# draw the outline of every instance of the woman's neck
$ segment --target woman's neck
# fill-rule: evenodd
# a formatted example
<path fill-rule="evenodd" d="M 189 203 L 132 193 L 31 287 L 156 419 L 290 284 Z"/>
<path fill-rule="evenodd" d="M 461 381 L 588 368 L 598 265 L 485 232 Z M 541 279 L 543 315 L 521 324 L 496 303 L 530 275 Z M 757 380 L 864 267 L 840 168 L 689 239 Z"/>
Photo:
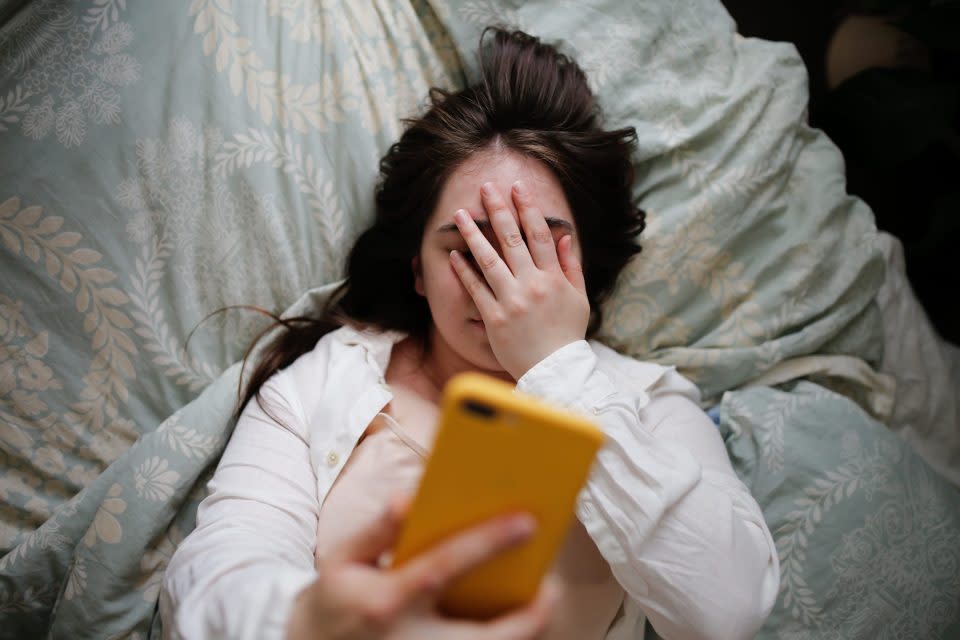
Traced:
<path fill-rule="evenodd" d="M 473 371 L 483 373 L 514 384 L 515 380 L 505 371 L 492 371 L 481 369 L 468 361 L 455 352 L 437 331 L 435 327 L 431 327 L 425 348 L 421 348 L 419 362 L 420 371 L 437 390 L 438 395 L 447 382 L 454 376 L 462 372 Z"/>

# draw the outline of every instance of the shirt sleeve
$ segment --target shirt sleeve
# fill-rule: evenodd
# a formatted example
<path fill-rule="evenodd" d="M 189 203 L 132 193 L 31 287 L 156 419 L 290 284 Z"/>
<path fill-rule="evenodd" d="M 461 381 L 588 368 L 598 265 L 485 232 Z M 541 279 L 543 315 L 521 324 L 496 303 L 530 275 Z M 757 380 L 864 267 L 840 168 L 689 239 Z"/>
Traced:
<path fill-rule="evenodd" d="M 779 581 L 779 565 L 774 543 L 755 499 L 735 475 L 721 439 L 711 419 L 695 404 L 700 394 L 694 385 L 670 369 L 646 391 L 620 381 L 620 387 L 599 366 L 599 359 L 586 341 L 577 341 L 554 352 L 521 377 L 516 388 L 586 415 L 600 425 L 607 437 L 577 504 L 577 515 L 627 594 L 636 601 L 664 640 L 705 638 L 734 639 L 755 637 L 776 601 Z"/>
<path fill-rule="evenodd" d="M 165 625 L 173 627 L 171 636 L 202 640 L 208 638 L 283 639 L 294 599 L 316 576 L 313 557 L 318 509 L 316 478 L 311 465 L 304 421 L 295 407 L 295 396 L 286 390 L 282 371 L 261 387 L 265 412 L 254 399 L 245 408 L 208 487 L 212 493 L 198 507 L 196 528 L 175 551 L 164 577 L 164 592 L 161 601 Z"/>

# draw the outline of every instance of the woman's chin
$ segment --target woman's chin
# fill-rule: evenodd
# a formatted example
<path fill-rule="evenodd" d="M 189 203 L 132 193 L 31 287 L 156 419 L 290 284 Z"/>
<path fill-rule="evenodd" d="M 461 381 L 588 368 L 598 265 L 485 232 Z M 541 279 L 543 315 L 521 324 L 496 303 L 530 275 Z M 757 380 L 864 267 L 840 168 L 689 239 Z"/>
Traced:
<path fill-rule="evenodd" d="M 513 381 L 513 379 L 506 371 L 494 354 L 489 345 L 489 343 L 485 342 L 483 352 L 479 357 L 475 358 L 473 363 L 478 371 L 497 378 Z"/>

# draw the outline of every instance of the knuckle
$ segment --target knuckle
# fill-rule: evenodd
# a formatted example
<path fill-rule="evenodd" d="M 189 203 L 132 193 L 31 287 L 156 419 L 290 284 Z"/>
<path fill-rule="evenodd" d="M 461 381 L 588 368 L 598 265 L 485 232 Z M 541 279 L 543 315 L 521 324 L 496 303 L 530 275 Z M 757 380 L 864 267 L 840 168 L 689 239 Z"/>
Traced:
<path fill-rule="evenodd" d="M 412 591 L 418 594 L 425 595 L 433 595 L 439 592 L 446 580 L 447 573 L 431 568 L 430 570 L 425 571 L 418 575 L 412 584 Z"/>
<path fill-rule="evenodd" d="M 482 292 L 485 286 L 479 278 L 473 277 L 465 283 L 465 287 L 469 293 L 474 294 L 478 294 Z"/>
<path fill-rule="evenodd" d="M 464 569 L 480 562 L 492 554 L 494 543 L 491 532 L 481 528 L 479 530 L 471 531 L 458 540 L 455 548 L 457 560 Z"/>
<path fill-rule="evenodd" d="M 493 268 L 499 258 L 495 253 L 485 253 L 477 257 L 477 262 L 481 269 L 486 270 Z"/>
<path fill-rule="evenodd" d="M 527 312 L 528 306 L 527 302 L 521 298 L 517 297 L 511 297 L 504 302 L 504 307 L 508 315 L 513 316 L 519 316 L 524 314 Z"/>
<path fill-rule="evenodd" d="M 492 326 L 492 327 L 501 328 L 507 325 L 507 318 L 506 314 L 501 311 L 497 310 L 490 313 L 489 315 L 488 324 Z"/>
<path fill-rule="evenodd" d="M 507 233 L 504 237 L 504 244 L 510 248 L 514 248 L 522 244 L 523 244 L 523 238 L 518 231 L 512 231 Z"/>
<path fill-rule="evenodd" d="M 538 227 L 533 230 L 532 237 L 534 242 L 542 244 L 551 243 L 553 242 L 553 238 L 549 228 L 543 227 Z"/>
<path fill-rule="evenodd" d="M 381 594 L 374 595 L 370 595 L 364 604 L 360 614 L 366 624 L 377 629 L 386 629 L 393 623 L 399 612 L 402 600 L 396 595 L 395 591 L 391 590 Z"/>
<path fill-rule="evenodd" d="M 529 296 L 532 301 L 541 302 L 547 298 L 548 289 L 543 282 L 533 282 L 529 288 Z"/>
<path fill-rule="evenodd" d="M 456 548 L 447 546 L 438 549 L 432 557 L 424 574 L 419 581 L 419 588 L 429 590 L 435 588 L 437 584 L 441 583 L 455 575 L 458 570 L 462 555 Z"/>
<path fill-rule="evenodd" d="M 472 246 L 483 237 L 481 232 L 475 228 L 467 228 L 465 229 L 460 229 L 459 233 L 466 243 L 468 247 Z"/>

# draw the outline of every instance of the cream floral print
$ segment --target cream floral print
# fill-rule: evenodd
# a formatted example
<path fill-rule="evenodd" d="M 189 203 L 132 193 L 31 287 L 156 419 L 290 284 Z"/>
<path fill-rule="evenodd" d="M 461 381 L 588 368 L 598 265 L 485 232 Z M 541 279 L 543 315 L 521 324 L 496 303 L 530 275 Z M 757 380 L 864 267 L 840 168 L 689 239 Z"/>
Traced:
<path fill-rule="evenodd" d="M 0 64 L 17 82 L 0 105 L 0 133 L 19 121 L 22 134 L 34 140 L 41 140 L 52 134 L 66 148 L 81 146 L 93 126 L 116 125 L 121 122 L 120 91 L 139 82 L 141 63 L 127 51 L 134 39 L 134 31 L 131 24 L 117 20 L 126 0 L 106 0 L 78 17 L 60 3 L 42 0 L 24 12 L 11 38 L 1 47 Z"/>
<path fill-rule="evenodd" d="M 272 309 L 282 300 L 291 300 L 307 286 L 310 258 L 300 252 L 294 228 L 269 194 L 258 193 L 242 178 L 234 186 L 226 181 L 235 168 L 262 158 L 272 164 L 277 157 L 266 157 L 263 149 L 251 150 L 230 164 L 227 170 L 214 171 L 213 160 L 229 148 L 218 128 L 200 128 L 184 118 L 174 118 L 164 138 L 139 139 L 136 145 L 138 177 L 125 179 L 116 188 L 116 199 L 129 211 L 130 219 L 126 226 L 127 237 L 138 253 L 130 288 L 138 334 L 143 339 L 155 365 L 179 383 L 198 390 L 209 384 L 227 363 L 188 357 L 183 343 L 172 331 L 165 309 L 182 304 L 182 314 L 192 318 L 195 326 L 209 313 L 237 302 Z M 212 326 L 230 336 L 229 353 L 236 355 L 263 325 L 263 317 L 253 313 L 234 313 Z M 338 205 L 330 187 L 315 179 L 323 173 L 317 167 L 308 184 L 321 192 L 312 200 L 327 213 L 337 214 Z M 180 301 L 166 301 L 159 297 L 165 283 L 176 282 Z M 341 246 L 335 236 L 329 239 L 329 246 Z M 196 211 L 207 212 L 198 218 Z"/>

